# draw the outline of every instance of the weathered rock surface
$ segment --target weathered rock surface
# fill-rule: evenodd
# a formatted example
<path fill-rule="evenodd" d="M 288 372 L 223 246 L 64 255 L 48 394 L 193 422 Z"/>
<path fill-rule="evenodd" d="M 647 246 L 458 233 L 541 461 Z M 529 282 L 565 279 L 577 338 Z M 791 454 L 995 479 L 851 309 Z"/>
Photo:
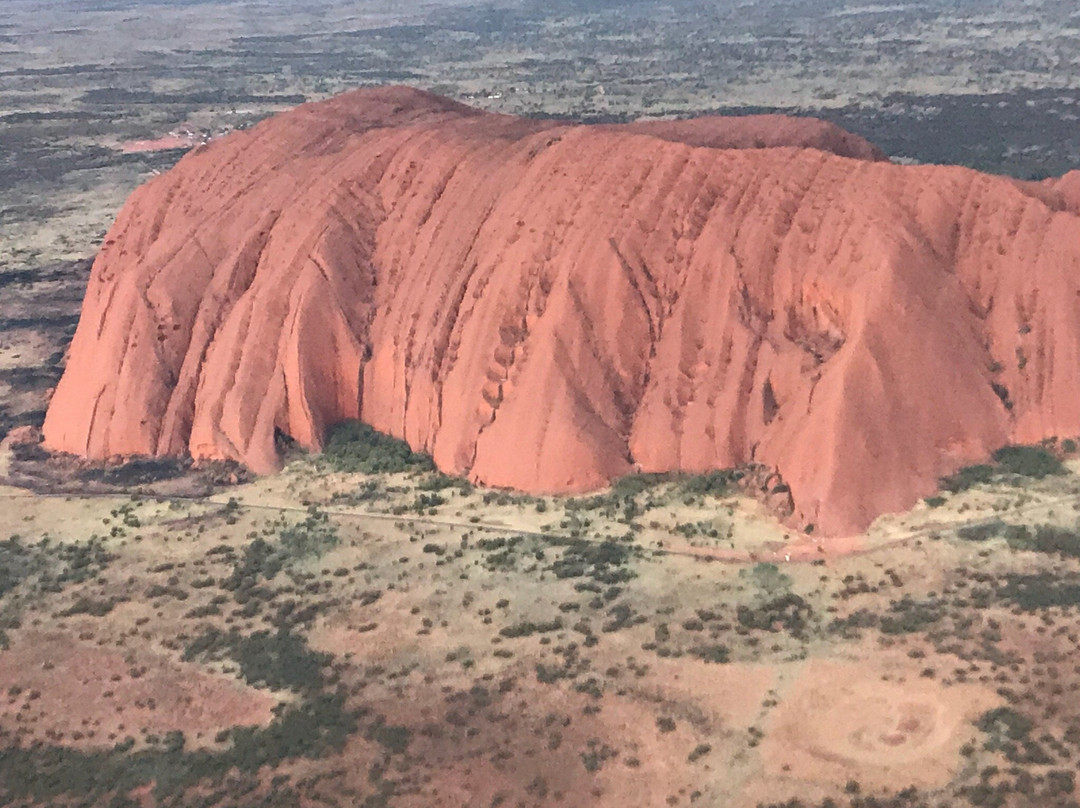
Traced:
<path fill-rule="evenodd" d="M 960 168 L 893 166 L 864 141 L 825 123 L 771 117 L 584 127 L 490 115 L 410 89 L 364 90 L 303 107 L 192 151 L 171 171 L 134 192 L 97 256 L 67 368 L 43 426 L 48 447 L 93 457 L 191 452 L 196 457 L 235 458 L 262 472 L 276 469 L 275 430 L 317 449 L 329 424 L 356 416 L 431 453 L 441 468 L 487 483 L 533 491 L 583 491 L 633 470 L 703 470 L 755 461 L 777 469 L 790 486 L 798 520 L 830 535 L 859 531 L 879 513 L 903 509 L 934 490 L 937 478 L 1006 444 L 1080 432 L 1080 173 L 1047 183 L 1021 183 Z"/>

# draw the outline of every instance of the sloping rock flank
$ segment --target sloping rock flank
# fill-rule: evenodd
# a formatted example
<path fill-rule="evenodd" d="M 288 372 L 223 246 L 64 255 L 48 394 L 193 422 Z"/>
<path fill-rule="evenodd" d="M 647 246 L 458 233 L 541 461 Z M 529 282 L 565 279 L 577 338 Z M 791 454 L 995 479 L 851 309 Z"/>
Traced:
<path fill-rule="evenodd" d="M 863 530 L 877 514 L 909 507 L 945 474 L 1006 444 L 1080 432 L 1080 174 L 1047 183 L 1021 183 L 960 168 L 893 166 L 868 143 L 825 123 L 770 117 L 588 127 L 493 116 L 414 90 L 384 87 L 305 106 L 190 152 L 173 170 L 138 189 L 125 206 L 96 260 L 66 372 L 52 400 L 44 428 L 47 446 L 96 458 L 140 454 L 239 459 L 260 473 L 277 469 L 276 430 L 318 450 L 328 425 L 356 417 L 432 453 L 439 467 L 485 483 L 533 491 L 583 492 L 633 470 L 703 470 L 755 462 L 777 469 L 791 488 L 798 523 L 832 535 Z"/>

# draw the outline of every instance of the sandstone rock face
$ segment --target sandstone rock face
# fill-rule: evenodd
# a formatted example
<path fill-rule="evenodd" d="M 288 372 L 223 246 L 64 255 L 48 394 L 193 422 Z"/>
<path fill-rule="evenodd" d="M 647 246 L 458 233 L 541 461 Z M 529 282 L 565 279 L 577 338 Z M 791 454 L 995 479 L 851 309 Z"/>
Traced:
<path fill-rule="evenodd" d="M 865 141 L 822 122 L 767 117 L 589 127 L 488 115 L 418 91 L 384 87 L 305 106 L 190 152 L 173 170 L 135 191 L 96 260 L 67 368 L 43 426 L 48 447 L 97 458 L 136 454 L 236 458 L 260 473 L 276 469 L 275 431 L 317 450 L 329 424 L 357 417 L 432 454 L 440 468 L 492 485 L 552 493 L 592 490 L 633 469 L 698 471 L 755 462 L 777 469 L 791 489 L 797 523 L 834 535 L 862 530 L 879 513 L 903 509 L 935 489 L 937 478 L 1006 444 L 1080 432 L 1080 174 L 1045 183 L 1021 183 L 960 168 L 893 166 Z"/>

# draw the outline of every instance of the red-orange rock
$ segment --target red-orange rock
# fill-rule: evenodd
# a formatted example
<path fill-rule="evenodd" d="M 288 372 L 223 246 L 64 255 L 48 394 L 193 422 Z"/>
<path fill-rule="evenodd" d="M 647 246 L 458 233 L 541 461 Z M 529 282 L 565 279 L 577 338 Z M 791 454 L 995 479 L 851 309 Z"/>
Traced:
<path fill-rule="evenodd" d="M 329 424 L 356 416 L 431 453 L 441 468 L 487 483 L 533 491 L 586 491 L 632 470 L 703 470 L 755 461 L 777 469 L 791 488 L 798 519 L 829 535 L 859 531 L 880 513 L 908 508 L 944 474 L 1005 444 L 1080 433 L 1080 174 L 1045 183 L 1023 183 L 953 167 L 890 165 L 870 144 L 825 123 L 770 117 L 587 127 L 485 114 L 412 89 L 364 90 L 297 109 L 192 151 L 173 170 L 138 189 L 124 207 L 96 262 L 66 370 L 43 427 L 48 447 L 90 456 L 180 453 L 241 460 L 260 473 L 276 469 L 275 429 L 316 450 Z"/>

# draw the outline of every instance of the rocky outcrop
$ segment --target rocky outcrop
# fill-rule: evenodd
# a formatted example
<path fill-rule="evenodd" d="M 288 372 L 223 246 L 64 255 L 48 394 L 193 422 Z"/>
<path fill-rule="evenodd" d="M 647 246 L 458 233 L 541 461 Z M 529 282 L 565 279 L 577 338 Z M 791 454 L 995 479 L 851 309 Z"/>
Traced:
<path fill-rule="evenodd" d="M 859 531 L 881 512 L 903 509 L 934 489 L 938 477 L 1007 443 L 1080 433 L 1080 180 L 1025 184 L 956 167 L 893 166 L 865 141 L 822 122 L 770 117 L 587 127 L 485 114 L 418 91 L 385 87 L 302 107 L 192 151 L 171 171 L 135 191 L 97 257 L 67 367 L 43 426 L 48 447 L 93 457 L 176 454 L 239 459 L 261 473 L 277 468 L 276 431 L 317 450 L 329 424 L 358 417 L 431 453 L 440 467 L 485 483 L 534 491 L 584 491 L 634 469 L 695 471 L 755 462 L 777 470 L 790 488 L 796 522 L 830 535 Z"/>

